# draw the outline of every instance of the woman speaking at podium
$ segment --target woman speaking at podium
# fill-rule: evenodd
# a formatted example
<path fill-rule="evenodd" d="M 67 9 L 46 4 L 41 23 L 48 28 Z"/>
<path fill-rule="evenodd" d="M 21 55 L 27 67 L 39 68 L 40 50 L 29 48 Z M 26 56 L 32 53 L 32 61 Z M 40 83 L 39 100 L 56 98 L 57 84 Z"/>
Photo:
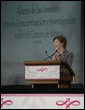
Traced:
<path fill-rule="evenodd" d="M 67 62 L 71 67 L 72 65 L 73 57 L 73 53 L 72 53 L 68 51 L 67 51 L 66 47 L 67 43 L 67 40 L 65 36 L 61 35 L 60 35 L 58 36 L 57 36 L 53 38 L 54 46 L 56 50 L 56 52 L 52 58 L 52 60 L 56 60 L 63 61 Z"/>

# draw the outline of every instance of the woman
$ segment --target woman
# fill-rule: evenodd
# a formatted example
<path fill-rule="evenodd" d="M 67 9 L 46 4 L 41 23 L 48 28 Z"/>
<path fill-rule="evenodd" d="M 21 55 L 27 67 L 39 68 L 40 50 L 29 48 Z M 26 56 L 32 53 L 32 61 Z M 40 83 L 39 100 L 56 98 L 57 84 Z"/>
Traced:
<path fill-rule="evenodd" d="M 53 40 L 56 51 L 57 51 L 53 57 L 52 60 L 56 60 L 63 61 L 67 62 L 70 66 L 72 66 L 73 56 L 73 54 L 72 53 L 67 51 L 66 47 L 67 43 L 67 40 L 65 36 L 61 35 L 56 37 L 53 39 Z"/>

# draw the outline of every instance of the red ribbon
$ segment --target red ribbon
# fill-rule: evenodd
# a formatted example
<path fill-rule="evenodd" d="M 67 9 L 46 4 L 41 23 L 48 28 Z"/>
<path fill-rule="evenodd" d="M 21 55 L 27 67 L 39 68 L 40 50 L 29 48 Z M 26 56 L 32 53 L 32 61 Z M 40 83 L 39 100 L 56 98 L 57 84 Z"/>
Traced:
<path fill-rule="evenodd" d="M 57 101 L 56 104 L 56 105 L 61 106 L 65 105 L 66 104 L 66 108 L 70 108 L 70 104 L 71 105 L 77 106 L 80 105 L 80 102 L 77 100 L 70 102 L 70 98 L 67 98 L 65 102 L 64 102 L 61 100 Z M 69 103 L 68 105 L 67 103 L 68 101 Z M 78 104 L 73 104 L 76 103 Z M 60 105 L 60 103 L 61 103 L 61 104 Z"/>
<path fill-rule="evenodd" d="M 7 105 L 12 105 L 14 103 L 10 100 L 3 101 L 3 98 L 1 98 L 1 103 L 2 101 L 1 106 L 2 109 L 4 104 Z"/>

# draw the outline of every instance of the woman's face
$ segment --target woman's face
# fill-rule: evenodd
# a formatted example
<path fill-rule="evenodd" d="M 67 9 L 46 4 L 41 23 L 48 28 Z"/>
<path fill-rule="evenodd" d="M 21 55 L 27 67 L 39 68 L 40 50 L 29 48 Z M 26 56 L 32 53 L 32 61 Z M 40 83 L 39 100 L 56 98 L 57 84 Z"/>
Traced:
<path fill-rule="evenodd" d="M 58 50 L 62 47 L 63 47 L 63 43 L 62 43 L 57 39 L 55 39 L 54 44 L 55 49 Z"/>

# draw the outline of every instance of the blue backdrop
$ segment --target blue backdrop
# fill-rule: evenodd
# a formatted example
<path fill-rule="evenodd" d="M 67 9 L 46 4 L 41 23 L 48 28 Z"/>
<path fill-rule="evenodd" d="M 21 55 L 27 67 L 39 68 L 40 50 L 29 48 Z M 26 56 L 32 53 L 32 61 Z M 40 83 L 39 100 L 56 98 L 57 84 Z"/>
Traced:
<path fill-rule="evenodd" d="M 74 55 L 72 68 L 76 75 L 76 77 L 75 82 L 80 83 L 84 82 L 83 81 L 83 71 L 81 67 L 82 67 L 81 38 L 81 2 L 79 1 L 19 1 L 2 1 L 1 4 L 1 84 L 4 85 L 23 85 L 28 83 L 25 80 L 24 61 L 35 60 L 42 60 L 46 58 L 45 50 L 47 50 L 49 55 L 51 55 L 55 50 L 53 44 L 53 38 L 57 35 L 58 35 L 62 34 L 66 36 L 68 41 L 67 48 L 69 51 L 73 52 Z"/>

